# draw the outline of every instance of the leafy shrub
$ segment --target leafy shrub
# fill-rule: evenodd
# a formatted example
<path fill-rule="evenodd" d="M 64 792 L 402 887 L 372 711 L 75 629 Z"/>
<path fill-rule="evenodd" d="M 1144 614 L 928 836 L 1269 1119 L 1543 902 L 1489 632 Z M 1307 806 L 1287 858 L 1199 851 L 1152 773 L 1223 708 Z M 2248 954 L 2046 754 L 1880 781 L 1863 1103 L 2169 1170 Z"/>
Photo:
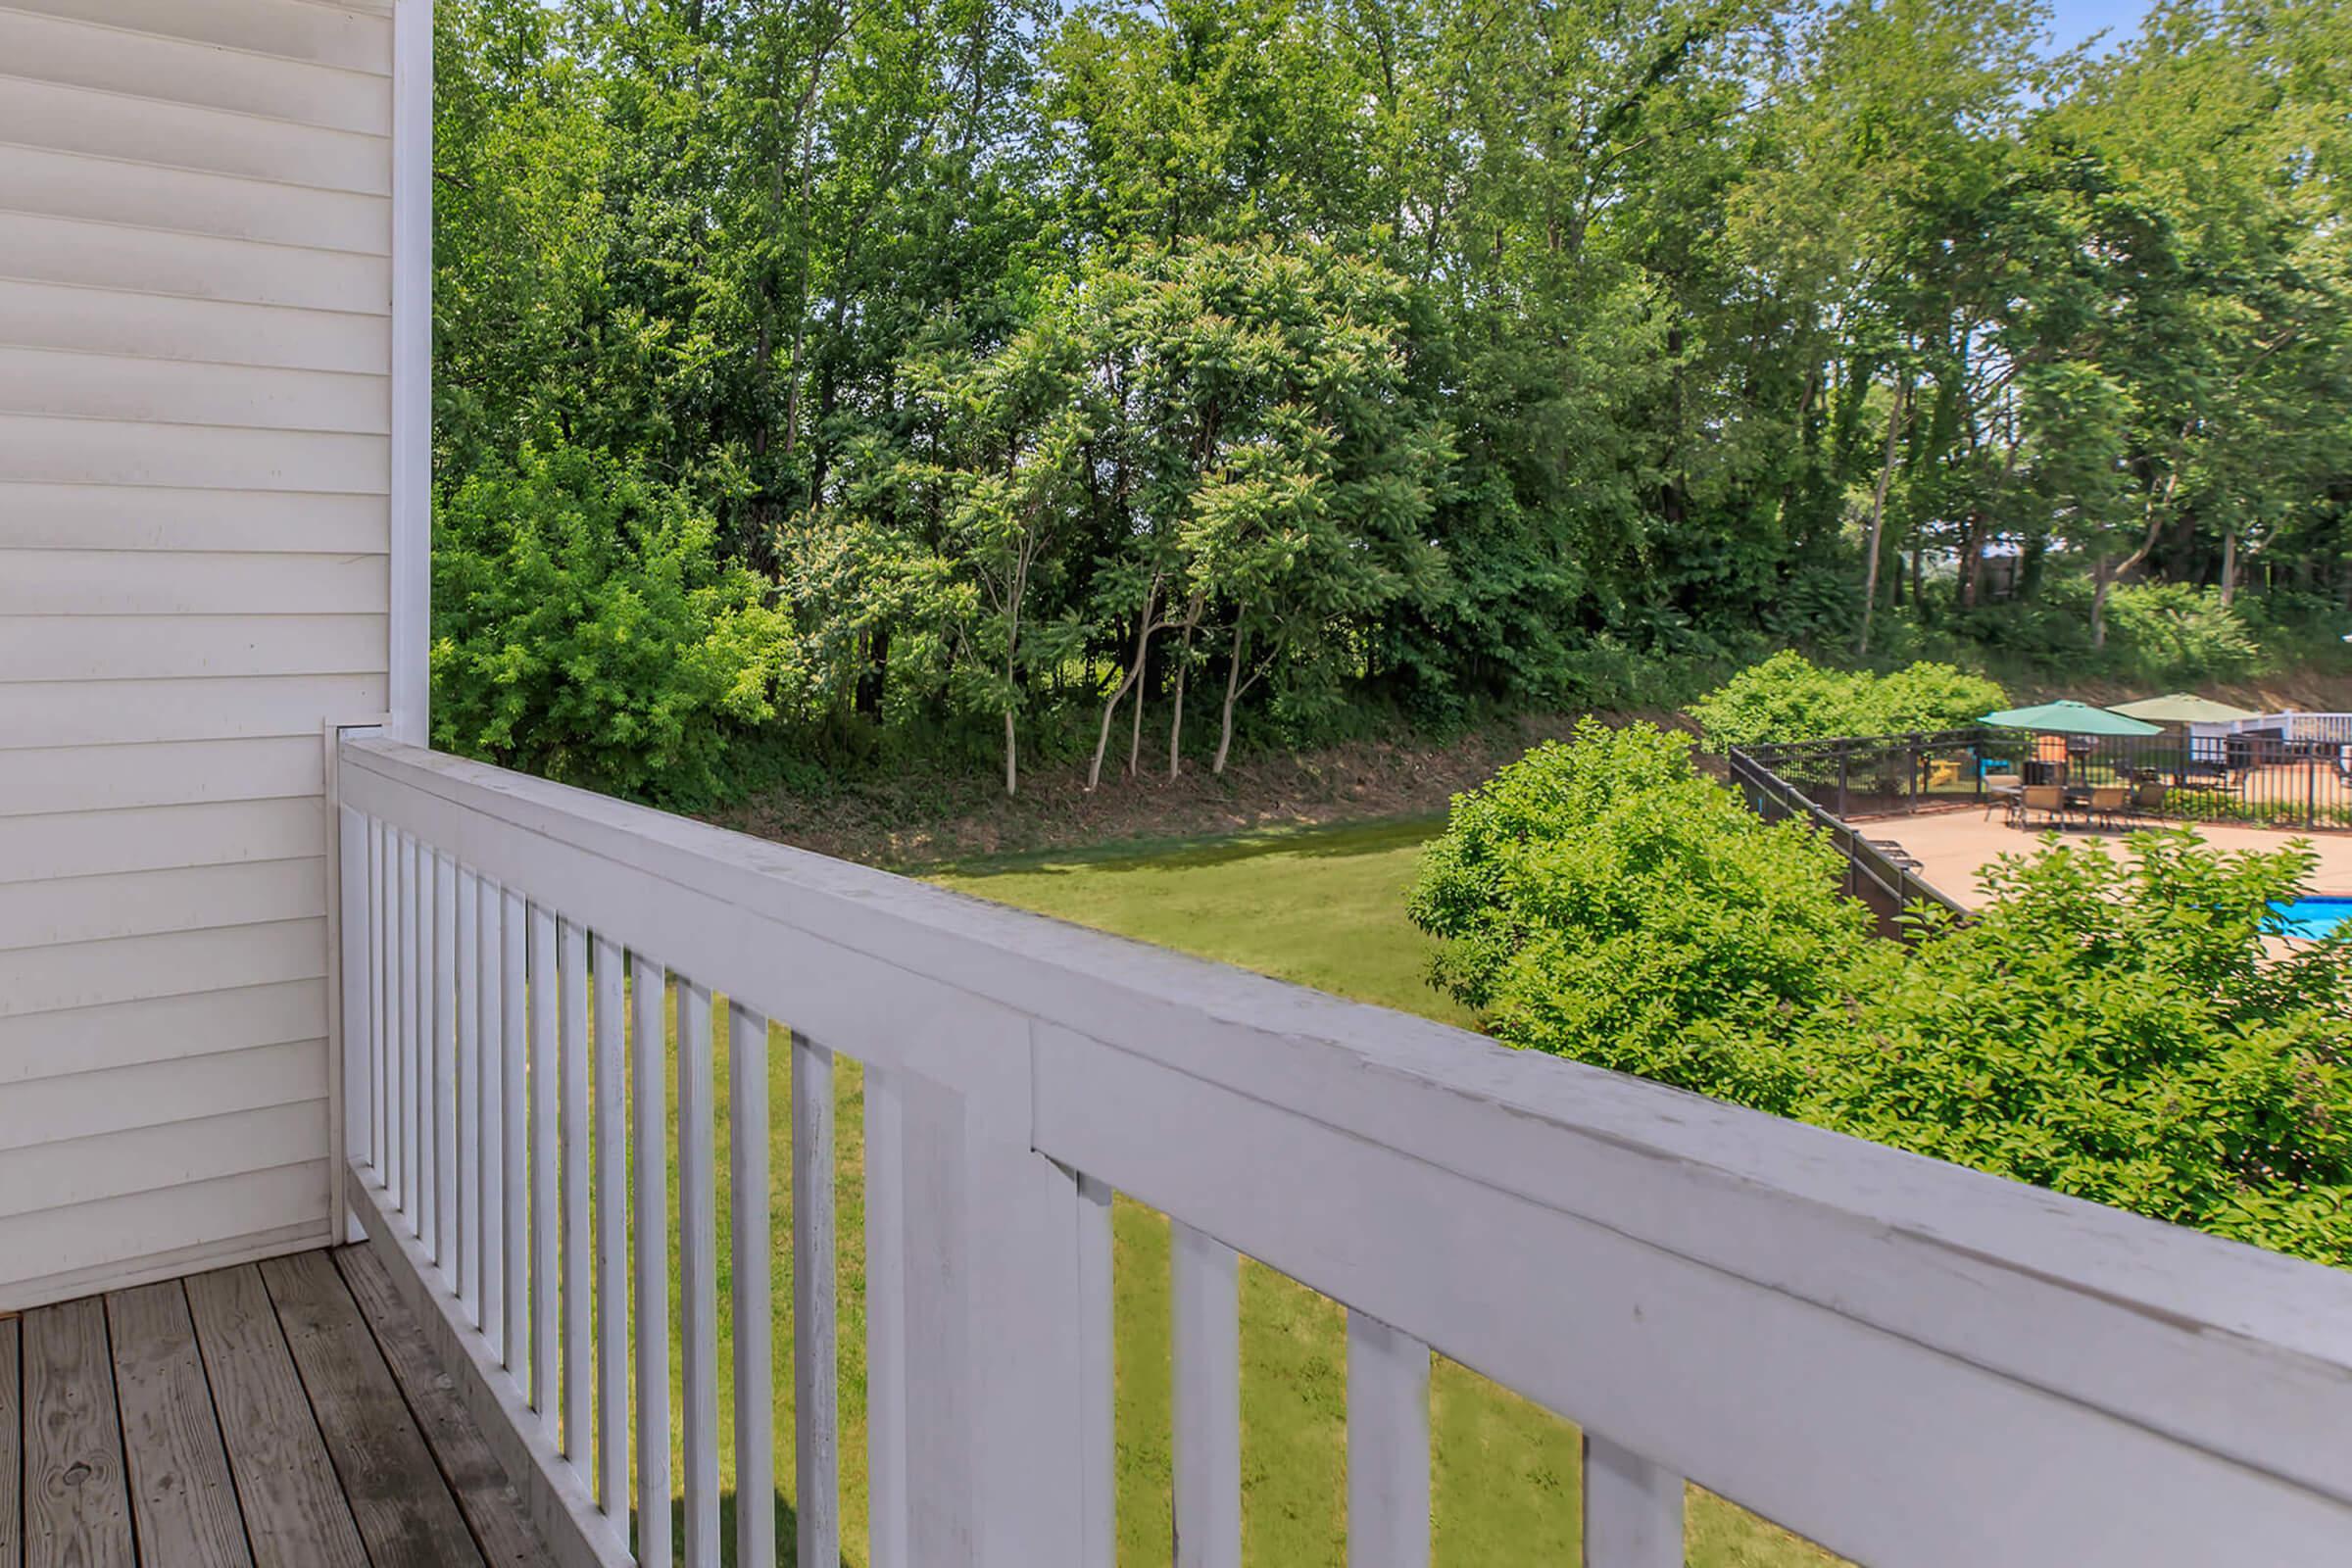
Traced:
<path fill-rule="evenodd" d="M 1786 1109 L 1796 1084 L 1775 1041 L 1787 1012 L 1809 1009 L 1829 997 L 1870 925 L 1866 909 L 1837 892 L 1840 858 L 1805 825 L 1767 825 L 1692 766 L 1690 738 L 1641 723 L 1615 732 L 1588 718 L 1571 744 L 1547 743 L 1454 803 L 1449 830 L 1427 850 L 1408 911 L 1418 925 L 1443 939 L 1434 980 L 1484 1015 L 1500 1039 L 1776 1109 Z"/>
<path fill-rule="evenodd" d="M 443 503 L 436 517 L 433 557 L 433 728 L 436 745 L 587 787 L 690 808 L 732 793 L 723 761 L 745 728 L 772 719 L 788 662 L 787 627 L 760 579 L 742 567 L 717 564 L 713 520 L 674 489 L 601 455 L 567 447 L 545 452 L 525 446 L 509 468 L 477 471 Z"/>
<path fill-rule="evenodd" d="M 1455 803 L 1449 830 L 1429 848 L 1409 910 L 1441 943 L 1432 980 L 1476 1009 L 1497 1039 L 1655 1079 L 1876 1141 L 2323 1261 L 2352 1264 L 2352 938 L 2270 952 L 2271 904 L 2295 898 L 2315 863 L 2307 846 L 2258 854 L 2219 854 L 2182 831 L 2134 836 L 2129 862 L 2085 846 L 2006 858 L 1985 875 L 1991 901 L 1970 924 L 1925 914 L 1911 946 L 1873 937 L 1865 909 L 1838 892 L 1839 858 L 1810 829 L 1753 818 L 1731 792 L 1693 773 L 1688 741 L 1642 727 L 1612 733 L 1588 724 L 1571 745 L 1541 748 Z"/>
<path fill-rule="evenodd" d="M 2247 624 L 2234 608 L 2222 605 L 2219 589 L 2152 581 L 2119 586 L 2111 591 L 2106 611 L 2109 645 L 2127 672 L 2161 687 L 2240 678 L 2255 671 L 2263 662 L 2261 652 Z"/>
<path fill-rule="evenodd" d="M 1761 744 L 1934 731 L 1963 726 L 2007 703 L 1999 684 L 1947 664 L 1922 662 L 1885 675 L 1821 668 L 1790 649 L 1743 670 L 1690 707 L 1711 749 L 1719 751 Z"/>
<path fill-rule="evenodd" d="M 2210 851 L 2184 830 L 2135 835 L 2128 861 L 2092 846 L 2050 846 L 2032 856 L 2005 856 L 1983 876 L 1990 901 L 1973 923 L 1938 923 L 1912 949 L 1880 942 L 1846 980 L 1852 1009 L 1820 1012 L 1795 1051 L 1807 1065 L 1798 1117 L 1886 1144 L 2300 1255 L 2352 1264 L 2352 1080 L 2345 1073 L 2352 1024 L 2343 1007 L 2352 976 L 2352 946 L 2326 942 L 2278 956 L 2265 950 L 2271 904 L 2295 898 L 2317 861 L 2307 845 L 2232 855 Z"/>

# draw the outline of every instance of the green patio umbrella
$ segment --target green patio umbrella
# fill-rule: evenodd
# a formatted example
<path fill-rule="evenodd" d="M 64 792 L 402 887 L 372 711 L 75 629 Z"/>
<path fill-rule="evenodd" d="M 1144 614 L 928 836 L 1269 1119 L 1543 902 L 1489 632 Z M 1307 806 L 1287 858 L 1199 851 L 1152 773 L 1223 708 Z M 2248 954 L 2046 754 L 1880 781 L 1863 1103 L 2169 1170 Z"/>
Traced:
<path fill-rule="evenodd" d="M 2259 716 L 2254 711 L 2187 693 L 2174 693 L 2114 706 L 2109 711 L 2131 717 L 2161 724 L 2221 723 Z"/>
<path fill-rule="evenodd" d="M 1984 715 L 1982 722 L 1993 726 L 2046 733 L 2092 736 L 2154 736 L 2163 733 L 2161 726 L 2072 700 L 2062 700 L 2030 707 L 1997 711 Z"/>

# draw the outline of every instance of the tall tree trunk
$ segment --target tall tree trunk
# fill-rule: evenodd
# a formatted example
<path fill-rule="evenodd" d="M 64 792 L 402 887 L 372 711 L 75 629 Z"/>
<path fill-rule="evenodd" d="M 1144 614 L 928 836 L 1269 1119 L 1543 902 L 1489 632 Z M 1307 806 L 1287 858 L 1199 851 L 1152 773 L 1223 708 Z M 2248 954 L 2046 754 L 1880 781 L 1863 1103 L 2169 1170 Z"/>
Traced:
<path fill-rule="evenodd" d="M 1150 630 L 1147 622 L 1147 629 L 1139 639 L 1136 672 L 1135 702 L 1131 719 L 1130 751 L 1125 771 L 1130 778 L 1137 774 L 1140 764 L 1140 742 L 1148 692 L 1145 680 L 1148 667 L 1148 654 Z"/>
<path fill-rule="evenodd" d="M 2226 528 L 2221 575 L 2221 602 L 2225 610 L 2232 605 L 2236 586 L 2237 550 L 2236 528 L 2232 525 Z"/>
<path fill-rule="evenodd" d="M 1180 776 L 1181 740 L 1190 644 L 1197 616 L 1188 617 L 1183 631 L 1176 670 L 1168 751 L 1168 778 L 1172 783 Z"/>
<path fill-rule="evenodd" d="M 1907 381 L 1898 381 L 1890 410 L 1881 471 L 1875 486 L 1868 531 L 1865 606 L 1857 653 L 1867 657 L 1878 590 L 1886 502 L 1892 474 L 1902 416 L 1909 390 Z"/>
<path fill-rule="evenodd" d="M 2162 486 L 2150 497 L 2146 510 L 2146 527 L 2138 547 L 2129 556 L 2111 567 L 2102 560 L 2094 568 L 2094 591 L 2091 612 L 2092 648 L 2103 650 L 2106 632 L 2105 612 L 2108 595 L 2116 581 L 2137 568 L 2152 552 L 2178 484 L 2180 468 L 2176 462 Z"/>
<path fill-rule="evenodd" d="M 1086 787 L 1090 793 L 1099 787 L 1110 730 L 1117 707 L 1131 689 L 1139 687 L 1149 639 L 1152 627 L 1152 612 L 1156 601 L 1156 583 L 1148 592 L 1140 619 L 1136 657 L 1130 667 L 1105 703 Z M 1141 698 L 1139 690 L 1138 707 L 1140 713 Z"/>
<path fill-rule="evenodd" d="M 1245 648 L 1245 634 L 1243 622 L 1237 616 L 1226 686 L 1222 705 L 1219 739 L 1212 763 L 1212 775 L 1221 776 L 1228 760 Z"/>

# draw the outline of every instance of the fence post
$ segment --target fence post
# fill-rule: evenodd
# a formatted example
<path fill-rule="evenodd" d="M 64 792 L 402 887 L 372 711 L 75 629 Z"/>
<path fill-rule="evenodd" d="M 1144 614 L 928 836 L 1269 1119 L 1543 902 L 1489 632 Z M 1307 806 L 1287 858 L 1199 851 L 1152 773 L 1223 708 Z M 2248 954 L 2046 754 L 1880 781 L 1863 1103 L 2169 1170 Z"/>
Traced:
<path fill-rule="evenodd" d="M 1841 821 L 1848 816 L 1847 773 L 1849 742 L 1841 740 L 1838 743 L 1838 802 L 1837 814 Z"/>
<path fill-rule="evenodd" d="M 1089 1514 L 1108 1507 L 1086 1440 L 1105 1427 L 1088 1416 L 1090 1355 L 1110 1328 L 1106 1301 L 1082 1290 L 1083 1228 L 1107 1221 L 1107 1210 L 1082 1205 L 1078 1177 L 1032 1151 L 1030 1134 L 1031 1073 L 1009 1071 L 953 1089 L 910 1072 L 890 1073 L 903 1132 L 896 1169 L 902 1206 L 898 1260 L 902 1309 L 892 1351 L 903 1357 L 905 1466 L 903 1536 L 907 1563 L 996 1568 L 1082 1562 Z M 998 1035 L 998 1059 L 1026 1061 L 1032 1045 L 1025 1019 L 982 1016 L 966 1026 Z"/>

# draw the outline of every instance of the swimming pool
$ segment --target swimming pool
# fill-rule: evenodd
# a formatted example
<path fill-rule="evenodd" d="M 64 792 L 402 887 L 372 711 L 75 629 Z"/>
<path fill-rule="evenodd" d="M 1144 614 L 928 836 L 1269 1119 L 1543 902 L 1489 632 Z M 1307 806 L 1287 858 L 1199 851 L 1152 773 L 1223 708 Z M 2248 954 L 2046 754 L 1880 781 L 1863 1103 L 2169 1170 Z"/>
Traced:
<path fill-rule="evenodd" d="M 2273 912 L 2280 922 L 2282 933 L 2289 936 L 2315 939 L 2330 935 L 2347 920 L 2352 920 L 2352 896 L 2314 895 L 2286 904 L 2273 905 Z"/>

